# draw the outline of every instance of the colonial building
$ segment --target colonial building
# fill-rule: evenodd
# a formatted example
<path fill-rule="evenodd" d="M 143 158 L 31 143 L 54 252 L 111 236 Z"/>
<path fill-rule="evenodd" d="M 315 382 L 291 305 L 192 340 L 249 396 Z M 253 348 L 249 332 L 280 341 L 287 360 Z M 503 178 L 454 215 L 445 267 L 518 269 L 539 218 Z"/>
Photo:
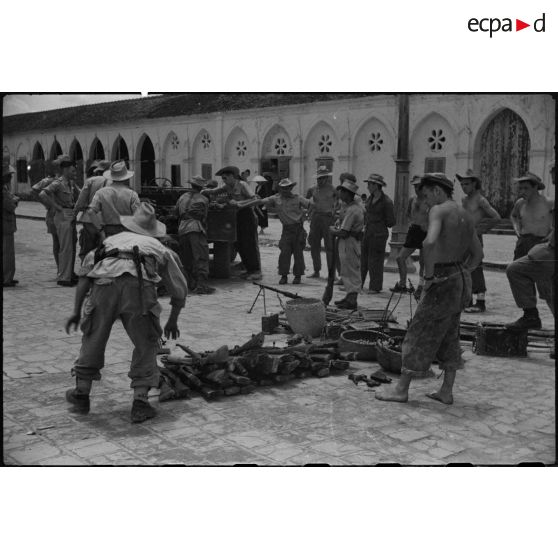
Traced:
<path fill-rule="evenodd" d="M 387 194 L 394 197 L 399 102 L 396 95 L 354 93 L 350 94 L 173 94 L 11 116 L 3 118 L 4 156 L 8 155 L 17 172 L 14 189 L 24 193 L 49 170 L 52 160 L 66 152 L 78 162 L 81 182 L 88 164 L 95 159 L 125 159 L 135 175 L 131 185 L 137 190 L 159 178 L 166 178 L 175 186 L 184 185 L 187 179 L 197 173 L 209 179 L 221 166 L 232 165 L 251 170 L 252 174 L 270 171 L 278 178 L 288 176 L 298 182 L 297 191 L 304 193 L 313 183 L 313 175 L 319 165 L 325 164 L 334 172 L 334 184 L 342 171 L 356 174 L 362 192 L 366 191 L 363 181 L 372 171 L 383 175 L 388 185 Z M 409 138 L 411 175 L 432 171 L 443 171 L 450 177 L 471 167 L 482 175 L 485 194 L 503 215 L 508 215 L 514 200 L 512 178 L 528 170 L 542 177 L 547 185 L 554 151 L 555 105 L 551 95 L 443 94 L 409 94 L 410 115 Z M 549 188 L 546 194 L 554 198 L 554 190 Z M 456 198 L 462 195 L 457 183 Z"/>

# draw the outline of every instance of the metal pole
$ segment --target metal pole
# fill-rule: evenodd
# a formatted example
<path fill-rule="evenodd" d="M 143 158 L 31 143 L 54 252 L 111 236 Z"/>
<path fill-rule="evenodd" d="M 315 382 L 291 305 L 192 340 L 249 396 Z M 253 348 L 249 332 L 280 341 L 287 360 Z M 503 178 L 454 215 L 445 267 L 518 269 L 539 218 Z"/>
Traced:
<path fill-rule="evenodd" d="M 384 267 L 385 271 L 398 271 L 397 263 L 395 259 L 404 242 L 408 227 L 407 210 L 409 198 L 409 167 L 410 163 L 409 156 L 409 94 L 398 94 L 398 132 L 395 181 L 394 207 L 396 219 L 396 223 L 392 230 L 390 245 L 391 250 Z M 408 271 L 413 272 L 417 269 L 408 259 L 407 264 Z"/>

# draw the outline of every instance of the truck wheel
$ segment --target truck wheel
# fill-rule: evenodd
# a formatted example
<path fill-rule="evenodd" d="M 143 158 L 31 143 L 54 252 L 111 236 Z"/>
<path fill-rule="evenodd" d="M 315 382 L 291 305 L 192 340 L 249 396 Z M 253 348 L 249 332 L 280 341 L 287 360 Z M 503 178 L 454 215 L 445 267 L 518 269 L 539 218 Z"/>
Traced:
<path fill-rule="evenodd" d="M 219 278 L 230 278 L 230 273 L 231 243 L 227 242 L 213 242 L 213 258 L 210 263 L 210 273 L 212 277 Z"/>

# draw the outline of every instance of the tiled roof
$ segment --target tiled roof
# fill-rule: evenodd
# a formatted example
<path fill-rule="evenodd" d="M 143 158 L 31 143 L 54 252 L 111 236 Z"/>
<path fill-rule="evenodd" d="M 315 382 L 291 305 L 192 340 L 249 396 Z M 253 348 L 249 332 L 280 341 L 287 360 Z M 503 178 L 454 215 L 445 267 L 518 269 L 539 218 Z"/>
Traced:
<path fill-rule="evenodd" d="M 186 94 L 166 94 L 143 98 L 96 104 L 8 116 L 3 119 L 4 134 L 27 132 L 35 130 L 44 130 L 129 122 L 140 120 L 218 112 L 225 112 L 244 109 L 286 105 L 293 105 L 314 102 L 362 97 L 370 94 L 363 93 L 191 93 Z"/>

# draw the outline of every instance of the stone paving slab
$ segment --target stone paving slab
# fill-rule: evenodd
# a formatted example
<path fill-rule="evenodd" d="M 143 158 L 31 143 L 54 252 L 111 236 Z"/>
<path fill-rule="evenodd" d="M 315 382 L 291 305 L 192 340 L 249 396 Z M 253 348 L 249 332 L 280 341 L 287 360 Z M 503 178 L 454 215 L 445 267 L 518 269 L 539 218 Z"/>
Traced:
<path fill-rule="evenodd" d="M 55 271 L 43 222 L 19 220 L 16 242 L 18 288 L 4 290 L 3 417 L 4 463 L 11 465 L 150 465 L 173 464 L 206 465 L 256 464 L 261 465 L 303 465 L 309 463 L 328 463 L 332 465 L 363 465 L 386 463 L 437 465 L 453 462 L 504 464 L 536 461 L 546 463 L 555 462 L 555 367 L 545 350 L 530 353 L 529 358 L 507 359 L 474 355 L 465 343 L 466 368 L 457 375 L 454 405 L 447 407 L 423 396 L 438 388 L 441 378 L 413 381 L 408 405 L 375 401 L 373 389 L 347 381 L 347 373 L 357 370 L 369 373 L 379 368 L 376 363 L 354 363 L 348 372 L 322 379 L 309 378 L 284 385 L 261 388 L 249 395 L 225 398 L 209 403 L 197 396 L 187 400 L 160 403 L 151 397 L 160 414 L 153 420 L 137 426 L 129 423 L 131 399 L 127 369 L 132 347 L 121 325 L 116 323 L 108 345 L 102 381 L 94 386 L 91 413 L 85 417 L 68 414 L 63 392 L 72 384 L 69 371 L 79 349 L 80 334 L 66 335 L 62 327 L 73 306 L 74 289 L 53 286 Z M 216 281 L 217 295 L 190 297 L 179 322 L 181 341 L 200 351 L 243 342 L 260 329 L 263 306 L 259 300 L 252 314 L 247 314 L 258 288 L 237 278 Z M 482 319 L 505 322 L 517 314 L 504 273 L 487 271 L 489 312 Z M 272 246 L 261 247 L 265 283 L 276 284 L 277 250 Z M 307 296 L 321 297 L 326 281 L 306 278 L 301 286 L 285 288 Z M 358 302 L 366 308 L 383 308 L 390 296 L 387 291 L 375 296 L 361 295 Z M 409 304 L 405 298 L 395 311 L 402 324 L 409 316 Z M 539 305 L 545 328 L 554 325 L 549 310 Z M 267 296 L 268 312 L 281 310 L 278 298 Z M 395 274 L 385 273 L 385 288 L 395 283 Z M 168 299 L 163 299 L 163 320 L 169 314 Z"/>

